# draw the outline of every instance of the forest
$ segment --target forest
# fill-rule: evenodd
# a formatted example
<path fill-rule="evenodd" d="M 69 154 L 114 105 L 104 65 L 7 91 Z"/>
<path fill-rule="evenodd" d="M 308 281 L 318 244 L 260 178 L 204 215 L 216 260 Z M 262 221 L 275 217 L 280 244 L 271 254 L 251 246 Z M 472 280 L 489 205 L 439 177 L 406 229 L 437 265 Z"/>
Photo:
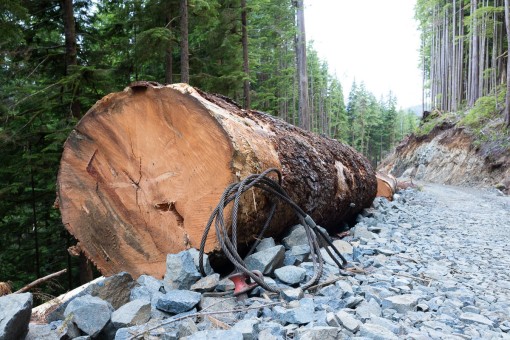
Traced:
<path fill-rule="evenodd" d="M 503 117 L 506 126 L 510 126 L 510 63 L 508 63 L 508 49 L 510 38 L 509 0 L 418 0 L 416 6 L 416 15 L 421 33 L 421 63 L 423 74 L 423 97 L 424 109 L 442 112 L 466 112 L 473 108 L 477 108 L 470 114 L 487 115 L 495 113 Z"/>
<path fill-rule="evenodd" d="M 281 119 L 319 134 L 345 142 L 364 154 L 375 165 L 408 133 L 414 130 L 418 122 L 414 113 L 398 109 L 397 99 L 391 92 L 377 99 L 361 81 L 355 81 L 345 101 L 342 85 L 310 42 L 306 42 L 302 0 L 116 0 L 5 0 L 0 3 L 0 76 L 0 155 L 3 165 L 0 170 L 0 281 L 11 282 L 13 291 L 42 276 L 68 268 L 67 275 L 43 290 L 50 295 L 74 287 L 87 280 L 84 260 L 70 256 L 67 249 L 77 243 L 63 227 L 55 199 L 56 179 L 63 143 L 77 122 L 97 100 L 112 92 L 121 91 L 131 82 L 139 80 L 155 81 L 163 84 L 186 82 L 203 90 L 228 96 L 245 107 L 267 112 Z M 438 39 L 450 39 L 452 33 L 440 34 L 437 26 L 433 35 L 424 38 L 424 66 L 430 85 L 439 81 L 435 58 L 425 57 L 425 51 L 432 51 Z M 426 4 L 419 2 L 422 27 L 428 27 L 441 16 L 449 18 L 438 1 L 432 14 L 425 11 Z M 485 43 L 482 54 L 492 66 L 493 56 L 506 49 L 503 30 L 499 25 L 498 48 Z M 485 30 L 478 36 L 492 42 L 491 17 L 501 19 L 501 10 L 484 11 Z M 502 79 L 498 68 L 483 85 L 480 94 L 490 93 Z M 439 97 L 440 86 L 427 86 L 427 99 Z M 496 56 L 495 61 L 501 68 L 507 58 Z M 453 101 L 449 96 L 443 95 L 444 100 Z M 465 98 L 459 94 L 459 104 Z M 462 43 L 468 44 L 467 36 Z"/>

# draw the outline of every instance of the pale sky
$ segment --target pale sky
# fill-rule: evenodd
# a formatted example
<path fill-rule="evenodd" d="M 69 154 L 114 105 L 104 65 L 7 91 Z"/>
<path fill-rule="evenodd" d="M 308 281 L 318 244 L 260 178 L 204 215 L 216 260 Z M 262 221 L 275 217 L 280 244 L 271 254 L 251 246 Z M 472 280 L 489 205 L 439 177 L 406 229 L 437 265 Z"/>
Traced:
<path fill-rule="evenodd" d="M 368 90 L 379 99 L 380 95 L 385 95 L 391 90 L 397 98 L 399 107 L 405 108 L 421 104 L 421 92 L 422 78 L 419 66 L 419 51 L 420 41 L 414 14 L 415 0 L 311 0 L 305 0 L 305 25 L 308 42 L 313 40 L 320 57 L 328 62 L 330 71 L 338 76 L 343 86 L 344 95 L 347 99 L 354 77 L 357 83 L 364 82 Z"/>

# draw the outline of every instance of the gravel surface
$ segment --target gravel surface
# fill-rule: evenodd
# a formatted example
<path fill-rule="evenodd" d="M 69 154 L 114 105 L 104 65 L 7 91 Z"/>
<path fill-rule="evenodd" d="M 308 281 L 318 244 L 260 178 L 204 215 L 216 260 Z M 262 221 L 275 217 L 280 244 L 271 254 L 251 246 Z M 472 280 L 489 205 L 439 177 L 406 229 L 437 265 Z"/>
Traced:
<path fill-rule="evenodd" d="M 142 275 L 136 283 L 121 273 L 106 279 L 98 287 L 116 286 L 116 291 L 101 295 L 99 289 L 91 289 L 89 294 L 103 296 L 107 306 L 129 293 L 130 304 L 123 300 L 109 324 L 96 313 L 89 313 L 74 322 L 84 334 L 98 335 L 102 338 L 124 340 L 136 337 L 151 339 L 272 339 L 305 339 L 309 340 L 352 339 L 510 339 L 510 198 L 497 191 L 486 191 L 424 183 L 417 189 L 400 191 L 391 202 L 379 197 L 358 216 L 356 224 L 343 239 L 333 241 L 349 262 L 347 268 L 340 270 L 325 250 L 321 249 L 325 261 L 321 284 L 304 291 L 299 287 L 313 275 L 313 266 L 304 234 L 304 227 L 297 225 L 290 229 L 281 246 L 268 238 L 256 254 L 251 256 L 267 275 L 263 279 L 268 284 L 285 290 L 280 294 L 271 294 L 258 287 L 239 299 L 232 296 L 233 283 L 215 273 L 199 280 L 194 259 L 198 252 L 192 250 L 170 255 L 164 280 Z M 30 325 L 28 339 L 48 338 L 50 333 L 61 339 L 58 323 L 40 326 Z M 90 305 L 100 299 L 87 294 L 79 298 Z M 186 283 L 184 291 L 173 289 Z M 106 284 L 107 280 L 124 284 Z M 90 325 L 100 325 L 90 331 Z"/>
<path fill-rule="evenodd" d="M 372 217 L 364 217 L 354 229 L 364 224 L 382 226 L 381 231 L 374 239 L 368 240 L 361 238 L 355 256 L 360 249 L 372 254 L 359 257 L 360 265 L 368 272 L 365 276 L 356 274 L 355 287 L 365 291 L 365 300 L 373 294 L 383 308 L 381 316 L 386 320 L 392 321 L 397 328 L 395 333 L 411 338 L 454 338 L 475 339 L 510 338 L 510 275 L 510 197 L 494 192 L 425 183 L 421 185 L 421 190 L 407 190 L 396 196 L 396 200 L 384 208 L 379 207 Z M 395 296 L 385 297 L 388 293 Z"/>

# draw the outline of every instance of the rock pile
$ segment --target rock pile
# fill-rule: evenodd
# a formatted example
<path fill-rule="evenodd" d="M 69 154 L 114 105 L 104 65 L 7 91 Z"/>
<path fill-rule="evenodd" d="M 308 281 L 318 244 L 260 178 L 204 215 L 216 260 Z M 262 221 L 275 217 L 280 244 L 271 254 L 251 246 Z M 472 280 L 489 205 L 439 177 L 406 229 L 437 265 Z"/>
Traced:
<path fill-rule="evenodd" d="M 510 338 L 510 298 L 502 292 L 480 296 L 467 280 L 462 280 L 452 275 L 454 254 L 445 254 L 422 239 L 433 234 L 435 225 L 425 216 L 436 216 L 429 198 L 422 193 L 408 189 L 399 193 L 393 202 L 377 198 L 371 207 L 358 216 L 357 223 L 348 236 L 333 242 L 349 261 L 348 270 L 339 270 L 324 249 L 324 273 L 318 285 L 304 292 L 298 287 L 314 274 L 302 226 L 292 227 L 279 245 L 272 239 L 263 240 L 255 253 L 245 260 L 249 268 L 263 273 L 266 283 L 284 290 L 278 295 L 256 287 L 245 300 L 232 297 L 233 283 L 213 272 L 205 256 L 207 276 L 202 278 L 198 270 L 198 253 L 195 249 L 168 255 L 166 274 L 162 280 L 142 274 L 135 282 L 125 273 L 106 278 L 84 290 L 80 295 L 52 312 L 48 318 L 49 324 L 29 324 L 27 339 L 181 339 L 315 339 L 322 340 L 343 338 L 348 339 L 467 339 Z M 27 330 L 26 305 L 30 303 L 29 293 L 21 296 L 9 295 L 0 299 L 0 339 L 16 339 Z M 11 335 L 13 322 L 21 322 L 19 334 Z M 10 299 L 8 316 L 4 316 L 6 303 L 1 299 Z"/>

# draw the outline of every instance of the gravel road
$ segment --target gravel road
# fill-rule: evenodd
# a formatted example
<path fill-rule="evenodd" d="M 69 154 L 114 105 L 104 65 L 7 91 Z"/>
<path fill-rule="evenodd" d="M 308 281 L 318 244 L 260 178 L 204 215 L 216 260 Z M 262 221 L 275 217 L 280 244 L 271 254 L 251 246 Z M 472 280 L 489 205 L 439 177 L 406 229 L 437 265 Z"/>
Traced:
<path fill-rule="evenodd" d="M 421 183 L 420 190 L 407 190 L 396 196 L 396 202 L 376 204 L 377 209 L 370 209 L 355 227 L 352 242 L 355 246 L 353 257 L 369 274 L 355 276 L 360 290 L 365 292 L 365 301 L 374 298 L 382 308 L 381 313 L 382 318 L 367 318 L 362 326 L 370 329 L 372 322 L 384 326 L 399 337 L 415 339 L 500 339 L 510 339 L 510 222 L 510 196 L 500 196 L 496 192 L 426 183 Z M 393 293 L 399 293 L 402 300 L 392 307 L 387 300 Z M 380 233 L 371 235 L 365 232 L 371 229 L 376 231 L 380 226 Z M 375 306 L 372 315 L 380 313 Z M 358 317 L 364 316 L 356 311 Z M 389 332 L 386 338 L 392 338 Z"/>

